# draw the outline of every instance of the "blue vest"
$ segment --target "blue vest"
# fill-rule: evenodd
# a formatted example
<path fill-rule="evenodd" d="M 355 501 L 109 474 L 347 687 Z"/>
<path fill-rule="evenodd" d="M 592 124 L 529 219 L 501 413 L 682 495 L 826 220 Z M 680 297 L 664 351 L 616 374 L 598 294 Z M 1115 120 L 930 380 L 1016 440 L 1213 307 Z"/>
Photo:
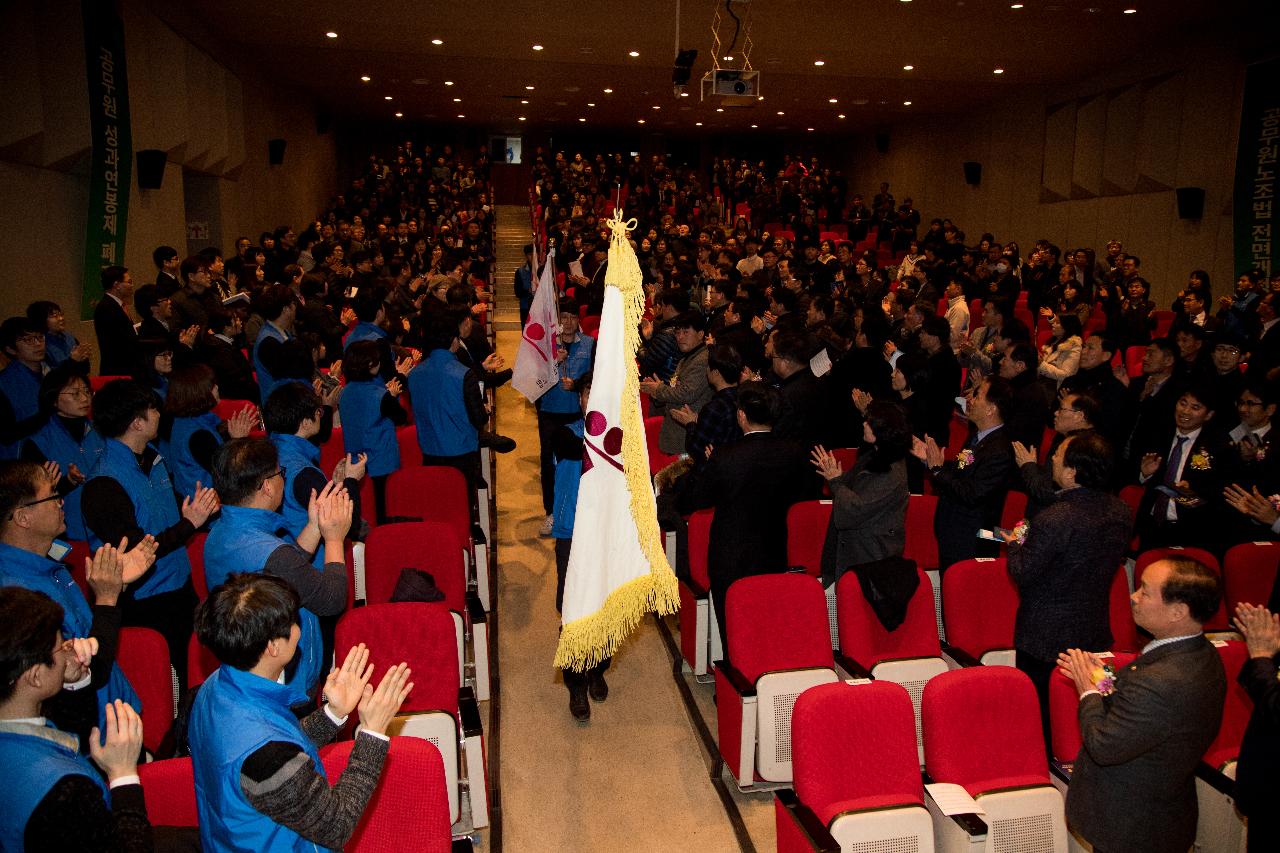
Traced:
<path fill-rule="evenodd" d="M 224 442 L 218 430 L 222 420 L 215 412 L 211 411 L 199 416 L 174 418 L 170 434 L 169 447 L 174 486 L 177 494 L 182 497 L 194 496 L 197 481 L 207 487 L 212 487 L 212 474 L 198 463 L 191 454 L 189 446 L 190 439 L 198 432 L 203 431 L 211 433 L 219 445 Z"/>
<path fill-rule="evenodd" d="M 56 367 L 69 359 L 71 351 L 78 345 L 77 339 L 69 331 L 60 333 L 46 332 L 46 353 L 44 363 L 50 368 Z"/>
<path fill-rule="evenodd" d="M 409 391 L 413 408 L 419 446 L 423 453 L 438 456 L 457 456 L 478 450 L 478 433 L 468 417 L 463 395 L 463 381 L 468 368 L 459 361 L 455 354 L 446 349 L 436 349 L 408 375 Z"/>
<path fill-rule="evenodd" d="M 260 359 L 259 352 L 262 342 L 266 339 L 271 338 L 283 342 L 289 340 L 291 336 L 287 334 L 270 322 L 264 322 L 255 340 L 252 351 L 252 362 L 261 394 L 260 399 L 265 402 L 274 388 L 278 386 L 278 381 L 265 367 Z"/>
<path fill-rule="evenodd" d="M 209 590 L 224 583 L 230 574 L 240 572 L 262 573 L 270 556 L 283 545 L 297 547 L 291 535 L 276 535 L 287 527 L 285 520 L 279 513 L 261 509 L 223 505 L 219 517 L 211 526 L 204 548 L 205 571 Z M 305 693 L 315 685 L 323 669 L 323 652 L 319 621 L 310 610 L 300 608 L 301 636 L 297 651 L 288 671 L 287 681 Z"/>
<path fill-rule="evenodd" d="M 375 323 L 361 321 L 349 332 L 344 341 L 344 351 L 354 343 L 367 340 L 377 341 L 389 337 L 387 331 Z"/>
<path fill-rule="evenodd" d="M 380 413 L 383 396 L 387 393 L 385 384 L 378 379 L 346 383 L 339 400 L 339 410 L 346 454 L 368 453 L 367 472 L 373 476 L 387 475 L 400 468 L 399 450 L 394 424 Z"/>
<path fill-rule="evenodd" d="M 277 449 L 279 464 L 285 471 L 284 498 L 278 513 L 284 518 L 284 528 L 296 539 L 308 522 L 308 507 L 298 502 L 294 495 L 294 485 L 299 474 L 308 469 L 313 469 L 327 477 L 319 468 L 320 448 L 308 440 L 294 435 L 273 433 L 268 436 Z M 322 542 L 314 556 L 312 564 L 318 568 L 323 568 L 324 553 Z"/>
<path fill-rule="evenodd" d="M 39 411 L 38 395 L 42 376 L 16 360 L 9 363 L 0 373 L 0 393 L 6 397 L 12 409 L 16 421 L 21 421 L 36 415 Z M 0 445 L 0 459 L 18 459 L 22 441 L 12 444 Z"/>
<path fill-rule="evenodd" d="M 559 366 L 558 373 L 561 378 L 570 378 L 576 380 L 585 374 L 591 366 L 595 342 L 591 337 L 579 333 L 576 339 L 567 346 L 567 357 Z M 579 412 L 581 407 L 578 393 L 573 390 L 567 390 L 557 382 L 538 399 L 537 408 L 542 412 L 567 414 Z"/>
<path fill-rule="evenodd" d="M 572 539 L 576 513 L 576 506 L 582 470 L 582 460 L 555 460 L 553 504 L 554 521 L 551 536 L 556 539 Z M 584 438 L 584 420 L 580 419 L 566 426 L 579 438 Z"/>
<path fill-rule="evenodd" d="M 188 720 L 202 849 L 207 853 L 222 851 L 241 853 L 263 853 L 281 851 L 316 851 L 318 846 L 254 809 L 240 787 L 240 773 L 244 760 L 271 740 L 297 744 L 311 759 L 317 772 L 325 775 L 317 749 L 288 708 L 308 698 L 299 690 L 229 666 L 222 666 L 200 686 Z"/>
<path fill-rule="evenodd" d="M 20 586 L 46 595 L 62 607 L 64 615 L 61 630 L 65 638 L 89 637 L 92 625 L 92 610 L 64 564 L 0 542 L 0 586 Z M 112 668 L 107 683 L 97 691 L 99 729 L 105 731 L 105 705 L 117 699 L 124 700 L 141 713 L 141 701 L 117 663 Z"/>
<path fill-rule="evenodd" d="M 105 441 L 86 419 L 86 428 L 81 441 L 77 442 L 68 431 L 63 418 L 55 414 L 50 416 L 45 425 L 29 438 L 46 458 L 58 462 L 65 476 L 73 462 L 86 477 L 94 470 L 105 450 Z M 81 509 L 82 487 L 78 486 L 64 496 L 64 508 L 67 538 L 82 541 L 88 541 Z"/>
<path fill-rule="evenodd" d="M 110 801 L 109 790 L 88 760 L 62 743 L 33 734 L 22 734 L 14 732 L 0 732 L 0 767 L 4 767 L 5 781 L 0 797 L 0 851 L 23 851 L 26 828 L 31 814 L 58 781 L 69 775 L 83 775 L 97 783 L 108 805 Z"/>
<path fill-rule="evenodd" d="M 157 535 L 181 520 L 168 469 L 162 457 L 157 456 L 148 475 L 144 474 L 132 450 L 117 439 L 107 439 L 105 450 L 90 478 L 101 476 L 112 478 L 120 484 L 130 498 L 138 525 L 146 533 Z M 185 548 L 178 548 L 158 559 L 143 583 L 132 588 L 134 599 L 141 599 L 179 589 L 190 580 L 191 568 Z M 89 544 L 95 550 L 104 543 L 89 529 Z"/>

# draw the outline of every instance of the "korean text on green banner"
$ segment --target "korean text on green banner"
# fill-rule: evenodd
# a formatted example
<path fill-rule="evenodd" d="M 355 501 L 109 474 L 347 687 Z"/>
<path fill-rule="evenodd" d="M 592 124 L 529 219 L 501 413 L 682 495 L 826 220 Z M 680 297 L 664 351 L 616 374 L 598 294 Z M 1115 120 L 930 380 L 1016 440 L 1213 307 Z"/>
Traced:
<path fill-rule="evenodd" d="M 1236 274 L 1256 268 L 1269 273 L 1280 269 L 1280 242 L 1274 224 L 1280 205 L 1276 204 L 1277 174 L 1277 156 L 1280 152 L 1280 59 L 1248 66 L 1241 117 L 1234 192 L 1234 237 Z"/>

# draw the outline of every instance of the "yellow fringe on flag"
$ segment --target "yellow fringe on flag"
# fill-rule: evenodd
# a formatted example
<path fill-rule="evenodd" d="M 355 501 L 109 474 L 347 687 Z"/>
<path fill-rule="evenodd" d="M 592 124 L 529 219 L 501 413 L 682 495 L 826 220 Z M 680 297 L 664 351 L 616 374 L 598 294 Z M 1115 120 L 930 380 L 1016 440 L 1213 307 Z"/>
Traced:
<path fill-rule="evenodd" d="M 657 519 L 648 464 L 644 425 L 639 404 L 639 384 L 636 370 L 627 371 L 620 409 L 623 438 L 621 454 L 630 500 L 630 507 L 642 551 L 650 565 L 650 574 L 633 579 L 611 592 L 598 612 L 563 626 L 554 663 L 557 668 L 582 671 L 613 655 L 623 640 L 632 632 L 645 612 L 654 611 L 665 616 L 679 609 L 678 583 L 662 546 L 662 535 Z M 617 287 L 623 298 L 623 324 L 625 353 L 633 359 L 641 343 L 639 328 L 644 310 L 643 277 L 627 232 L 636 228 L 636 219 L 624 220 L 620 208 L 615 217 L 606 221 L 612 232 L 605 286 Z"/>

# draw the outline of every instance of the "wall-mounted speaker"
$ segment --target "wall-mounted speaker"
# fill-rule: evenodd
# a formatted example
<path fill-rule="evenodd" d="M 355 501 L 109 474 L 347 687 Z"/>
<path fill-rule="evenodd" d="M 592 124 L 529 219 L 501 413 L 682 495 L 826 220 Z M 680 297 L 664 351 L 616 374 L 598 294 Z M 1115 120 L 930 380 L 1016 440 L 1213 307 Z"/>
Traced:
<path fill-rule="evenodd" d="M 268 151 L 269 165 L 274 166 L 278 166 L 283 164 L 285 155 L 286 143 L 286 139 L 270 139 L 268 142 Z"/>
<path fill-rule="evenodd" d="M 890 141 L 890 135 L 886 132 L 880 132 L 875 134 L 874 139 L 877 152 L 882 155 L 887 154 L 889 149 Z"/>
<path fill-rule="evenodd" d="M 1180 187 L 1175 190 L 1176 194 L 1179 218 L 1198 220 L 1202 218 L 1205 204 L 1205 189 L 1197 187 Z"/>
<path fill-rule="evenodd" d="M 982 167 L 982 163 L 971 161 L 965 161 L 963 165 L 964 176 L 966 184 L 973 186 L 979 185 L 981 181 Z"/>
<path fill-rule="evenodd" d="M 155 149 L 141 149 L 136 152 L 137 172 L 137 181 L 140 189 L 161 189 L 167 157 L 166 151 Z"/>

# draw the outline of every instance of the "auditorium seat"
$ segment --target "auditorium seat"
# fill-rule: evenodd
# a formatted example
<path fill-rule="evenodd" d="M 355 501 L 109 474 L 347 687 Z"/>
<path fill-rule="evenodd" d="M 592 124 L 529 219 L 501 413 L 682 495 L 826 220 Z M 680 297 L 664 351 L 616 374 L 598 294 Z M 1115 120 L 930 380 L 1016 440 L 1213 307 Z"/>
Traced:
<path fill-rule="evenodd" d="M 676 460 L 676 456 L 667 454 L 660 449 L 658 444 L 659 434 L 664 417 L 660 415 L 644 417 L 644 426 L 648 453 L 650 474 L 655 475 L 661 470 Z"/>
<path fill-rule="evenodd" d="M 964 560 L 948 568 L 943 575 L 943 621 L 946 627 L 947 653 L 959 663 L 1014 666 L 1013 640 L 1015 619 L 1019 601 L 1017 589 L 1008 574 L 1005 557 Z"/>
<path fill-rule="evenodd" d="M 1135 532 L 1131 538 L 1128 551 L 1135 554 L 1139 547 L 1139 536 L 1137 532 L 1137 517 L 1145 492 L 1145 488 L 1137 484 L 1129 484 L 1120 489 L 1118 497 L 1129 506 L 1131 525 Z"/>
<path fill-rule="evenodd" d="M 775 800 L 776 849 L 781 853 L 818 850 L 886 851 L 932 851 L 933 826 L 924 804 L 924 792 L 913 742 L 912 706 L 903 688 L 889 681 L 858 684 L 828 684 L 810 688 L 796 700 L 792 720 L 792 750 L 795 790 L 778 790 Z"/>
<path fill-rule="evenodd" d="M 1128 577 L 1125 566 L 1121 565 L 1113 578 L 1109 591 L 1109 624 L 1112 636 L 1112 651 L 1139 653 L 1149 638 L 1139 634 L 1139 630 L 1133 618 Z"/>
<path fill-rule="evenodd" d="M 1027 675 L 1011 667 L 977 667 L 949 671 L 934 677 L 924 689 L 922 705 L 926 771 L 935 782 L 961 785 L 971 797 L 979 798 L 987 830 L 986 851 L 1068 851 L 1063 795 L 1050 783 L 1036 690 Z M 960 849 L 947 842 L 956 838 L 965 843 L 972 837 L 950 818 L 942 815 L 928 798 L 940 849 Z"/>
<path fill-rule="evenodd" d="M 942 589 L 936 538 L 933 529 L 934 517 L 938 498 L 933 495 L 913 495 L 909 496 L 905 522 L 905 539 L 904 558 L 912 560 L 929 575 L 934 591 L 934 605 L 940 639 L 946 638 L 942 615 Z"/>
<path fill-rule="evenodd" d="M 189 756 L 138 764 L 138 775 L 142 786 L 148 819 L 153 826 L 195 827 L 199 824 L 192 760 Z"/>
<path fill-rule="evenodd" d="M 191 576 L 193 588 L 199 600 L 204 601 L 208 596 L 209 591 L 205 571 L 203 551 L 208 532 L 202 530 L 195 533 L 187 542 L 186 549 L 191 569 Z"/>
<path fill-rule="evenodd" d="M 1130 379 L 1136 379 L 1142 376 L 1142 363 L 1147 348 L 1144 344 L 1127 347 L 1124 354 L 1124 362 L 1126 371 Z"/>
<path fill-rule="evenodd" d="M 337 426 L 332 428 L 330 439 L 321 446 L 320 458 L 317 466 L 324 475 L 331 478 L 336 465 L 346 456 L 342 428 Z M 371 525 L 376 524 L 376 507 L 371 476 L 365 476 L 360 483 L 360 516 Z M 420 451 L 417 458 L 421 458 Z"/>
<path fill-rule="evenodd" d="M 444 596 L 444 603 L 452 613 L 458 642 L 459 672 L 464 676 L 459 686 L 470 683 L 479 702 L 490 698 L 490 676 L 487 616 L 476 593 L 467 590 L 465 561 L 455 531 L 444 522 L 404 522 L 379 526 L 373 529 L 366 540 L 365 561 L 366 604 L 389 603 L 402 570 L 408 568 L 417 569 L 431 574 L 436 586 Z"/>
<path fill-rule="evenodd" d="M 440 750 L 417 736 L 392 736 L 380 780 L 351 838 L 343 848 L 348 853 L 382 853 L 392 850 L 405 853 L 449 853 L 453 849 L 448 791 L 444 763 Z M 330 785 L 337 783 L 347 766 L 354 741 L 344 741 L 321 747 L 320 756 Z M 471 850 L 469 841 L 464 849 Z"/>
<path fill-rule="evenodd" d="M 1175 312 L 1167 310 L 1156 310 L 1154 314 L 1156 325 L 1153 335 L 1154 339 L 1164 338 L 1169 335 L 1170 329 L 1176 317 Z"/>
<path fill-rule="evenodd" d="M 1226 610 L 1228 616 L 1234 618 L 1238 603 L 1245 602 L 1261 606 L 1267 606 L 1277 578 L 1277 570 L 1280 565 L 1280 542 L 1250 542 L 1234 546 L 1226 552 L 1223 563 L 1223 583 L 1225 588 Z"/>
<path fill-rule="evenodd" d="M 1011 490 L 1007 493 L 1002 512 L 1000 526 L 1005 529 L 1012 531 L 1017 524 L 1026 519 L 1026 511 L 1028 503 L 1028 496 L 1025 492 Z"/>
<path fill-rule="evenodd" d="M 144 733 L 143 746 L 153 755 L 158 755 L 163 741 L 169 733 L 177 712 L 178 692 L 177 676 L 171 665 L 167 645 L 163 636 L 153 629 L 138 627 L 125 627 L 120 630 L 117 662 L 138 695 L 142 705 L 141 712 Z"/>
<path fill-rule="evenodd" d="M 696 677 L 707 676 L 709 664 L 721 655 L 719 630 L 716 624 L 715 612 L 710 599 L 707 562 L 710 527 L 714 511 L 709 509 L 695 511 L 687 520 L 689 578 L 679 580 L 680 607 L 679 616 L 680 642 L 684 668 Z"/>
<path fill-rule="evenodd" d="M 1235 808 L 1234 791 L 1237 761 L 1243 736 L 1253 710 L 1253 703 L 1246 690 L 1236 680 L 1249 655 L 1244 642 L 1215 642 L 1224 667 L 1227 685 L 1222 721 L 1217 735 L 1205 754 L 1197 773 L 1196 784 L 1199 815 L 1195 849 L 1207 851 L 1233 851 L 1244 849 L 1241 843 L 1245 833 L 1243 821 Z"/>
<path fill-rule="evenodd" d="M 214 653 L 201 643 L 194 632 L 189 639 L 187 653 L 187 669 L 188 689 L 192 688 L 204 683 L 220 665 Z"/>
<path fill-rule="evenodd" d="M 214 411 L 221 420 L 228 421 L 247 407 L 257 410 L 257 405 L 249 400 L 224 398 L 219 400 L 215 406 Z M 260 411 L 254 425 L 250 432 L 250 437 L 263 438 L 267 435 L 262 426 Z"/>
<path fill-rule="evenodd" d="M 789 568 L 802 567 L 807 574 L 816 577 L 820 574 L 823 547 L 832 511 L 832 502 L 828 500 L 811 500 L 795 503 L 789 508 L 786 519 L 787 533 L 786 561 Z"/>
<path fill-rule="evenodd" d="M 1169 546 L 1171 547 L 1150 549 L 1139 554 L 1136 559 L 1134 573 L 1134 589 L 1139 588 L 1142 576 L 1146 568 L 1161 559 L 1182 557 L 1197 560 L 1221 578 L 1222 572 L 1217 557 L 1204 549 L 1193 547 Z M 1217 612 L 1203 627 L 1208 632 L 1220 632 L 1232 630 L 1224 602 L 1220 601 Z"/>
<path fill-rule="evenodd" d="M 87 600 L 91 603 L 94 601 L 94 595 L 88 584 L 85 563 L 86 559 L 92 559 L 93 553 L 88 543 L 80 540 L 66 540 L 66 544 L 70 546 L 70 550 L 60 559 L 67 567 L 69 572 Z"/>
<path fill-rule="evenodd" d="M 119 375 L 90 375 L 88 379 L 91 389 L 94 394 L 101 390 L 104 386 L 112 381 L 123 379 L 133 379 L 129 376 Z"/>
<path fill-rule="evenodd" d="M 718 661 L 715 672 L 719 752 L 743 791 L 760 784 L 791 782 L 790 716 L 794 700 L 809 687 L 838 680 L 830 641 L 826 602 L 820 581 L 802 573 L 752 575 L 732 583 L 726 596 L 727 660 Z"/>
<path fill-rule="evenodd" d="M 387 734 L 416 736 L 432 742 L 443 755 L 448 792 L 450 824 L 457 824 L 461 817 L 461 792 L 465 781 L 470 797 L 473 827 L 488 826 L 488 797 L 484 760 L 484 746 L 478 709 L 470 687 L 460 688 L 454 620 L 446 607 L 438 603 L 375 603 L 348 612 L 339 619 L 335 632 L 335 658 L 342 661 L 351 647 L 363 641 L 369 649 L 375 687 L 389 667 L 403 661 L 409 664 L 413 689 Z"/>
<path fill-rule="evenodd" d="M 1059 669 L 1055 669 L 1050 677 L 1049 690 L 1049 709 L 1052 758 L 1055 764 L 1054 771 L 1063 781 L 1069 780 L 1071 768 L 1082 745 L 1082 740 L 1078 717 L 1079 695 L 1075 682 Z M 1138 657 L 1137 653 L 1115 653 L 1108 652 L 1099 654 L 1100 658 L 1118 672 Z"/>
<path fill-rule="evenodd" d="M 967 419 L 957 413 L 953 413 L 952 417 L 949 422 L 949 435 L 946 449 L 946 456 L 950 459 L 959 454 L 968 441 L 970 432 L 970 425 Z"/>
<path fill-rule="evenodd" d="M 886 630 L 867 600 L 856 572 L 848 571 L 838 580 L 836 592 L 841 653 L 876 679 L 896 683 L 906 689 L 912 703 L 919 761 L 923 765 L 923 750 L 919 718 L 920 700 L 924 687 L 931 678 L 949 668 L 943 659 L 937 629 L 932 583 L 924 571 L 916 568 L 919 584 L 908 606 L 903 623 L 891 631 Z"/>
<path fill-rule="evenodd" d="M 411 424 L 396 428 L 396 435 L 399 448 L 401 468 L 419 467 L 422 463 L 422 452 L 418 443 L 416 426 Z"/>

